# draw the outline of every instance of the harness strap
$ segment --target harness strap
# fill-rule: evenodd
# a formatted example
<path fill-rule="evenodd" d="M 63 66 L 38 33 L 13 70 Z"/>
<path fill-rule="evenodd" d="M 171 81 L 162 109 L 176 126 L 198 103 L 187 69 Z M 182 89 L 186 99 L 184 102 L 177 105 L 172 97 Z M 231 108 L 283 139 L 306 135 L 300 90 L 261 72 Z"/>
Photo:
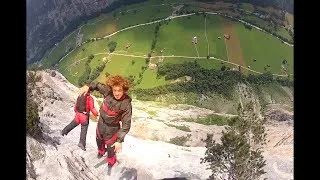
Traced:
<path fill-rule="evenodd" d="M 113 111 L 108 108 L 105 104 L 104 102 L 102 107 L 105 112 L 110 116 L 117 116 L 119 114 L 120 110 L 118 111 Z"/>
<path fill-rule="evenodd" d="M 118 136 L 118 133 L 116 133 L 108 140 L 104 140 L 100 135 L 100 134 L 98 126 L 97 125 L 96 132 L 97 130 L 97 135 L 98 139 L 103 140 L 106 145 L 107 143 L 107 145 L 112 143 L 115 142 Z"/>

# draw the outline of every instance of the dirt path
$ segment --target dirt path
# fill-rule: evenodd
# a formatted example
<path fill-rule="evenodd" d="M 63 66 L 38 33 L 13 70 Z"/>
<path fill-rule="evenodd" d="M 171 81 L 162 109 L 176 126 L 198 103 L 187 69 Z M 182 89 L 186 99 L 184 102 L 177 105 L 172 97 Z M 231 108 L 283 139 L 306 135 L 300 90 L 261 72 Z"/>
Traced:
<path fill-rule="evenodd" d="M 164 59 L 165 57 L 176 58 L 196 59 L 207 59 L 207 57 L 201 57 L 183 56 L 176 56 L 172 55 L 170 56 L 155 56 L 151 57 L 151 59 L 156 58 L 160 58 Z M 112 55 L 124 56 L 129 57 L 145 58 L 148 56 L 144 55 L 142 56 L 126 54 L 121 54 L 113 52 Z M 214 57 L 209 57 L 209 59 L 212 59 L 220 61 L 226 63 L 231 64 L 235 66 L 236 66 L 240 65 L 232 62 L 229 62 L 225 60 Z M 65 69 L 69 68 L 78 62 L 78 63 L 83 60 L 88 58 L 87 57 L 80 59 L 71 64 L 63 70 L 67 70 Z M 262 72 L 260 72 L 244 67 L 240 67 L 243 69 L 247 69 L 245 70 L 250 71 L 258 74 L 262 74 Z M 109 54 L 111 53 L 97 53 L 93 55 L 96 55 Z M 272 75 L 277 76 L 286 76 L 288 75 L 274 74 Z M 289 74 L 292 75 L 294 74 Z"/>
<path fill-rule="evenodd" d="M 197 47 L 197 45 L 195 43 L 194 46 L 198 56 L 199 58 L 199 53 Z"/>
<path fill-rule="evenodd" d="M 207 19 L 205 16 L 205 36 L 207 44 L 207 54 L 209 57 L 209 51 L 210 53 L 209 48 L 209 44 L 207 36 L 207 32 L 206 19 Z"/>
<path fill-rule="evenodd" d="M 78 33 L 76 37 L 75 48 L 78 46 L 81 46 L 82 40 L 84 34 L 80 34 L 82 26 L 79 28 L 79 29 Z"/>

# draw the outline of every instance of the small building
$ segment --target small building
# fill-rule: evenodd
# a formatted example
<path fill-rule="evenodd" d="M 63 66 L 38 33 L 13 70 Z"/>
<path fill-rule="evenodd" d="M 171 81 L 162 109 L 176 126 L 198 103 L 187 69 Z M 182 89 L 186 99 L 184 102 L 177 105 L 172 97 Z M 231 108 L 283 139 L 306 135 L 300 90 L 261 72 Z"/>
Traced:
<path fill-rule="evenodd" d="M 127 49 L 130 47 L 131 47 L 132 44 L 127 43 L 125 46 L 126 50 Z"/>
<path fill-rule="evenodd" d="M 192 79 L 192 77 L 190 76 L 185 76 L 185 81 L 191 81 Z"/>
<path fill-rule="evenodd" d="M 150 69 L 154 69 L 158 66 L 156 64 L 150 63 L 149 62 L 148 68 Z"/>
<path fill-rule="evenodd" d="M 230 39 L 230 35 L 228 34 L 224 34 L 224 38 L 229 39 Z"/>
<path fill-rule="evenodd" d="M 197 40 L 198 40 L 196 36 L 194 38 L 193 36 L 192 43 L 197 44 Z"/>

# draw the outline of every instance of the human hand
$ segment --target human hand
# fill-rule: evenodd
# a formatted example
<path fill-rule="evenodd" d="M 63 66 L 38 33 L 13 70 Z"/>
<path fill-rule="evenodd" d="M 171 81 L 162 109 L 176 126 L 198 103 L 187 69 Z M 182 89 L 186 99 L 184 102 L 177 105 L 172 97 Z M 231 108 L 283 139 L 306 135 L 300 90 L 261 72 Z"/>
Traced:
<path fill-rule="evenodd" d="M 121 152 L 122 148 L 122 143 L 116 142 L 110 147 L 115 147 L 114 152 L 117 152 L 115 153 Z"/>
<path fill-rule="evenodd" d="M 83 86 L 79 89 L 79 95 L 82 95 L 88 92 L 89 90 L 89 86 L 85 85 Z"/>

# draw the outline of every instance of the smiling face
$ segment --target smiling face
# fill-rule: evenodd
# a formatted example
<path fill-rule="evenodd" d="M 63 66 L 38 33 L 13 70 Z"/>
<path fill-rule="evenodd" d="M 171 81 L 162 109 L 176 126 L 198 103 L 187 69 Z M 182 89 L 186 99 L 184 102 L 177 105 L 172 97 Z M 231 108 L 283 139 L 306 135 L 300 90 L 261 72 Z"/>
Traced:
<path fill-rule="evenodd" d="M 128 92 L 130 85 L 130 84 L 129 80 L 126 79 L 119 75 L 111 75 L 107 77 L 106 81 L 106 85 L 107 85 L 112 89 L 113 95 L 116 100 L 121 100 L 122 97 Z"/>
<path fill-rule="evenodd" d="M 114 98 L 118 100 L 123 96 L 124 92 L 124 91 L 122 86 L 112 86 L 113 96 L 116 97 Z"/>

